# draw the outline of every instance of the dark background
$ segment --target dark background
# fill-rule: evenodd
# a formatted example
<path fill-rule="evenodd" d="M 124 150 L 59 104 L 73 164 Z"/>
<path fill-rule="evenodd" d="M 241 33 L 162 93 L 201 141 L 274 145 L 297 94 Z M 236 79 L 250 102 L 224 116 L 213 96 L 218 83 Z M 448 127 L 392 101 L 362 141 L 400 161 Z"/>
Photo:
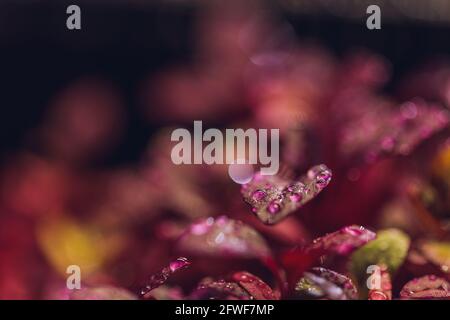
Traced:
<path fill-rule="evenodd" d="M 125 139 L 106 162 L 110 165 L 135 160 L 146 145 L 148 136 L 155 130 L 155 125 L 148 124 L 139 117 L 136 88 L 145 77 L 175 62 L 188 61 L 191 57 L 194 18 L 199 9 L 199 4 L 184 2 L 161 2 L 150 4 L 139 2 L 130 5 L 125 1 L 97 3 L 93 1 L 53 1 L 23 2 L 1 1 L 0 6 L 0 151 L 2 155 L 24 145 L 24 135 L 39 122 L 51 96 L 72 80 L 86 74 L 105 76 L 110 79 L 120 88 L 128 106 L 128 131 Z M 271 2 L 267 5 L 276 15 L 289 21 L 300 39 L 310 38 L 324 45 L 339 56 L 356 47 L 365 47 L 383 55 L 392 62 L 393 76 L 385 90 L 390 91 L 394 89 L 398 79 L 414 67 L 431 57 L 450 53 L 450 27 L 442 23 L 436 24 L 429 21 L 415 21 L 410 19 L 382 18 L 382 30 L 369 31 L 365 26 L 365 17 L 353 20 L 334 16 L 326 12 L 310 15 L 294 12 Z M 71 31 L 66 28 L 66 9 L 69 4 L 79 4 L 82 11 L 82 30 Z"/>

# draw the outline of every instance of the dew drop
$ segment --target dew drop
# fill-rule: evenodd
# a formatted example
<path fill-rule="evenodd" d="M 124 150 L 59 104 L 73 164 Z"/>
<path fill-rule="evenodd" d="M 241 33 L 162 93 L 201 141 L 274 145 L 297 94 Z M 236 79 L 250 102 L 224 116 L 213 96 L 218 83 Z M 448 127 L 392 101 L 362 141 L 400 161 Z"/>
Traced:
<path fill-rule="evenodd" d="M 269 213 L 274 214 L 278 213 L 279 212 L 281 208 L 279 204 L 277 202 L 273 201 L 268 205 L 268 209 Z"/>
<path fill-rule="evenodd" d="M 255 191 L 254 191 L 252 195 L 252 199 L 256 201 L 260 201 L 264 199 L 267 195 L 267 193 L 265 191 L 261 190 L 257 190 Z"/>
<path fill-rule="evenodd" d="M 323 171 L 317 174 L 316 178 L 316 182 L 317 186 L 321 188 L 325 188 L 328 184 L 330 181 L 332 176 L 330 171 L 326 170 Z"/>
<path fill-rule="evenodd" d="M 406 119 L 415 119 L 418 114 L 417 105 L 411 102 L 406 102 L 400 107 L 401 111 L 401 115 Z"/>
<path fill-rule="evenodd" d="M 291 195 L 290 194 L 289 199 L 293 202 L 299 202 L 301 201 L 303 197 L 301 193 L 295 193 Z"/>
<path fill-rule="evenodd" d="M 229 165 L 228 169 L 228 173 L 231 179 L 235 182 L 243 185 L 249 183 L 252 179 L 254 174 L 254 170 L 253 165 L 245 163 L 245 164 L 234 163 Z"/>
<path fill-rule="evenodd" d="M 189 260 L 187 258 L 183 257 L 180 257 L 170 263 L 169 266 L 170 270 L 173 272 L 174 272 L 182 268 L 184 268 L 190 265 L 191 264 Z"/>
<path fill-rule="evenodd" d="M 216 244 L 219 244 L 223 242 L 225 238 L 225 236 L 223 232 L 220 232 L 217 236 L 214 241 L 215 241 Z"/>

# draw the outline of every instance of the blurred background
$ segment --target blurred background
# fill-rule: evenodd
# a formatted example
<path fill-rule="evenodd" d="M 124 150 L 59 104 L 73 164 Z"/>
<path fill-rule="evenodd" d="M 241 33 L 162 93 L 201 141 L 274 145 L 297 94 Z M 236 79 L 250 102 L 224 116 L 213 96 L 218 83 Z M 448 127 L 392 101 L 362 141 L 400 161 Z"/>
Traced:
<path fill-rule="evenodd" d="M 277 1 L 121 1 L 0 1 L 0 299 L 35 299 L 66 298 L 66 267 L 74 263 L 82 268 L 82 284 L 118 286 L 136 294 L 150 276 L 179 254 L 193 252 L 197 249 L 179 250 L 176 239 L 193 221 L 223 214 L 244 221 L 263 235 L 274 255 L 348 224 L 359 224 L 376 229 L 387 226 L 400 227 L 414 239 L 447 239 L 449 233 L 450 151 L 448 106 L 450 101 L 450 3 L 444 0 L 420 1 L 281 0 Z M 262 225 L 243 201 L 239 186 L 229 179 L 226 166 L 174 166 L 170 160 L 170 133 L 173 128 L 192 128 L 193 120 L 202 120 L 207 128 L 280 128 L 282 169 L 290 177 L 303 175 L 310 166 L 324 162 L 334 173 L 330 186 L 308 205 L 273 227 Z M 215 265 L 198 263 L 183 275 L 175 276 L 170 288 L 159 293 L 164 299 L 184 296 L 201 277 L 228 271 L 226 262 Z M 66 7 L 73 3 L 81 7 L 81 30 L 66 29 Z M 381 30 L 366 29 L 366 7 L 372 3 L 381 7 Z M 249 270 L 262 270 L 257 261 L 238 261 Z"/>

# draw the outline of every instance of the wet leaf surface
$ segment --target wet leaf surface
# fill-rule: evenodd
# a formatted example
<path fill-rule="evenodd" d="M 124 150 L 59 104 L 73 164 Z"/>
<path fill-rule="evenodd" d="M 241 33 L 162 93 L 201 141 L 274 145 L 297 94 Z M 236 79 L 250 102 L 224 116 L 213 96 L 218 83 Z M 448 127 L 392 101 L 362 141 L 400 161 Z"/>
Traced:
<path fill-rule="evenodd" d="M 304 205 L 316 196 L 330 183 L 332 176 L 331 170 L 323 164 L 312 167 L 308 170 L 307 174 L 296 180 L 290 181 L 277 176 L 264 176 L 259 173 L 255 174 L 251 182 L 242 186 L 241 192 L 245 201 L 251 206 L 252 210 L 261 221 L 266 224 L 275 224 Z"/>

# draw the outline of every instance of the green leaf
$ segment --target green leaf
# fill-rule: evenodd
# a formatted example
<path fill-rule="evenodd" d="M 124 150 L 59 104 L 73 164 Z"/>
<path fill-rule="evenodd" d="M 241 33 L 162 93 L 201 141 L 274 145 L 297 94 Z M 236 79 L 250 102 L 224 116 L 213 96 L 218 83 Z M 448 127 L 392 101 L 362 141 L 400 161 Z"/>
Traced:
<path fill-rule="evenodd" d="M 386 229 L 378 232 L 376 239 L 368 243 L 354 252 L 351 257 L 349 269 L 357 281 L 362 292 L 367 292 L 366 280 L 371 275 L 367 272 L 367 268 L 371 265 L 386 265 L 390 275 L 393 275 L 402 264 L 407 254 L 409 248 L 410 242 L 409 236 L 399 229 Z"/>

